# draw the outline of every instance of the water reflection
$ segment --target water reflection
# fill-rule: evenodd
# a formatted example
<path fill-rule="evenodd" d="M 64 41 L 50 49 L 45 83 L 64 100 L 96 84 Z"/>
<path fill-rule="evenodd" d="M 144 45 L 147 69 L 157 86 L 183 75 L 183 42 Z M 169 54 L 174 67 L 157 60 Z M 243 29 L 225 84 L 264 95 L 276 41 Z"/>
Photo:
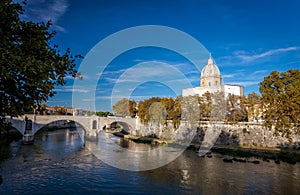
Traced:
<path fill-rule="evenodd" d="M 175 160 L 168 164 L 157 169 L 147 171 L 135 172 L 127 171 L 114 168 L 102 162 L 91 153 L 83 144 L 80 137 L 76 132 L 68 130 L 60 130 L 51 132 L 40 132 L 36 137 L 34 145 L 30 146 L 24 146 L 19 143 L 13 143 L 15 155 L 9 159 L 1 163 L 0 175 L 3 177 L 3 182 L 0 186 L 0 194 L 60 194 L 63 192 L 71 194 L 101 194 L 120 193 L 159 194 L 300 194 L 299 188 L 300 184 L 300 164 L 293 165 L 282 163 L 278 165 L 273 162 L 262 162 L 258 164 L 233 162 L 235 163 L 224 163 L 222 160 L 225 156 L 215 154 L 210 158 L 199 157 L 194 151 L 186 151 Z M 113 143 L 126 148 L 147 148 L 153 150 L 150 145 L 137 144 L 133 142 L 128 142 L 118 138 L 106 135 Z M 114 160 L 119 161 L 123 161 L 122 156 L 113 155 Z M 127 159 L 127 163 L 138 159 Z"/>
<path fill-rule="evenodd" d="M 124 143 L 129 146 L 124 149 L 124 144 L 120 144 L 120 141 L 115 141 L 121 139 L 116 137 L 109 133 L 99 132 L 97 140 L 91 139 L 85 139 L 85 145 L 95 156 L 111 166 L 122 169 L 126 170 L 139 171 L 148 170 L 163 166 L 177 158 L 185 149 L 185 145 L 173 144 L 169 144 L 160 146 L 156 146 L 131 142 Z"/>

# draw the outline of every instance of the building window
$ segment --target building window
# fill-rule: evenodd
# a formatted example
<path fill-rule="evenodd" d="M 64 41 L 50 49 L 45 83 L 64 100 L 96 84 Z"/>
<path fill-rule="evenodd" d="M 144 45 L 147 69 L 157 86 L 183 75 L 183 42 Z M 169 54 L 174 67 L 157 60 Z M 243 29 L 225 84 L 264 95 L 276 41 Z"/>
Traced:
<path fill-rule="evenodd" d="M 211 86 L 211 82 L 209 80 L 208 85 Z"/>
<path fill-rule="evenodd" d="M 92 125 L 92 129 L 97 129 L 97 121 L 95 120 L 93 120 Z"/>

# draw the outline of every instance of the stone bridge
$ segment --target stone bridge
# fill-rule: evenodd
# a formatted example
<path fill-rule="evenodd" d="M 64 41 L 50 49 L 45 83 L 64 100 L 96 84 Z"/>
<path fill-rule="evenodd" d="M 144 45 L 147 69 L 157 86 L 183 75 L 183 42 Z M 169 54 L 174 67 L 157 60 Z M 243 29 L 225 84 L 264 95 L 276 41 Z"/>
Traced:
<path fill-rule="evenodd" d="M 114 127 L 116 123 L 122 126 L 122 128 L 126 131 L 131 134 L 136 134 L 136 131 L 140 129 L 140 122 L 138 117 L 134 118 L 120 117 L 111 116 L 109 117 L 100 117 L 100 128 L 103 129 L 107 128 Z"/>
<path fill-rule="evenodd" d="M 11 122 L 12 126 L 17 129 L 20 133 L 25 134 L 25 116 L 32 121 L 32 131 L 34 134 L 41 129 L 41 128 L 57 121 L 66 121 L 70 122 L 73 121 L 80 125 L 85 131 L 87 136 L 96 136 L 99 131 L 111 126 L 117 123 L 121 125 L 124 130 L 130 133 L 136 132 L 134 131 L 138 129 L 138 118 L 109 117 L 87 116 L 79 116 L 59 115 L 26 115 L 16 118 L 11 118 L 7 117 L 6 120 L 7 122 Z"/>

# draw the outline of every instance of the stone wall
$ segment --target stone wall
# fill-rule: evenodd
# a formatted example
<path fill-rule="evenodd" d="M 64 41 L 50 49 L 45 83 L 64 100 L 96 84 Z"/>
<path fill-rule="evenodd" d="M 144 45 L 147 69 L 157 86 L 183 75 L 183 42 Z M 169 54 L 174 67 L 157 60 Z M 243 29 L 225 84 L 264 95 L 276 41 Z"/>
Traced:
<path fill-rule="evenodd" d="M 217 124 L 217 127 L 204 122 L 198 128 L 197 132 L 193 140 L 195 142 L 203 142 L 210 139 L 204 139 L 205 137 L 213 135 L 217 135 L 216 137 L 217 139 L 216 144 L 229 145 L 251 146 L 270 147 L 281 147 L 300 148 L 300 135 L 291 134 L 292 142 L 290 143 L 288 138 L 274 135 L 274 130 L 269 130 L 260 123 L 235 123 L 237 124 L 221 123 Z M 157 127 L 141 126 L 138 134 L 143 136 L 155 134 L 158 138 L 176 139 L 174 140 L 182 139 L 186 136 L 191 136 L 186 131 L 191 131 L 186 124 L 181 124 L 182 128 L 176 129 L 171 128 L 171 122 L 166 129 L 166 127 L 160 129 L 159 131 Z M 217 130 L 217 133 L 213 133 L 211 132 Z"/>
<path fill-rule="evenodd" d="M 289 142 L 289 139 L 280 135 L 276 136 L 274 134 L 274 130 L 270 130 L 263 126 L 263 124 L 257 123 L 238 123 L 234 124 L 223 124 L 221 131 L 217 140 L 216 144 L 229 145 L 251 146 L 272 147 L 281 147 L 300 148 L 300 135 L 292 134 L 291 137 L 292 142 Z M 199 128 L 200 135 L 199 134 L 199 139 L 203 139 L 201 136 L 205 136 L 205 134 L 209 126 L 210 125 L 206 124 Z"/>

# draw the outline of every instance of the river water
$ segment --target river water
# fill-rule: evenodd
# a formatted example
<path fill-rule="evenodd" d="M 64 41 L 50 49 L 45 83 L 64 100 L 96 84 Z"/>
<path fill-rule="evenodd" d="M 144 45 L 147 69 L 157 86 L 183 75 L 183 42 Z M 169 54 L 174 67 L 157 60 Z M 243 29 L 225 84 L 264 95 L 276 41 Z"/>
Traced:
<path fill-rule="evenodd" d="M 12 157 L 0 163 L 0 175 L 2 175 L 3 182 L 0 186 L 0 194 L 113 194 L 122 194 L 126 193 L 133 194 L 300 194 L 300 164 L 292 165 L 284 163 L 278 164 L 271 162 L 260 161 L 260 164 L 233 162 L 235 163 L 226 163 L 222 161 L 225 156 L 214 154 L 212 158 L 200 157 L 193 151 L 187 150 L 174 161 L 162 167 L 153 170 L 136 172 L 123 170 L 109 166 L 97 158 L 84 146 L 78 132 L 66 129 L 49 132 L 39 132 L 36 136 L 34 145 L 28 146 L 15 142 L 11 144 L 11 149 Z M 120 139 L 120 144 L 124 147 L 146 148 L 151 146 L 122 140 L 122 138 L 114 138 Z"/>

